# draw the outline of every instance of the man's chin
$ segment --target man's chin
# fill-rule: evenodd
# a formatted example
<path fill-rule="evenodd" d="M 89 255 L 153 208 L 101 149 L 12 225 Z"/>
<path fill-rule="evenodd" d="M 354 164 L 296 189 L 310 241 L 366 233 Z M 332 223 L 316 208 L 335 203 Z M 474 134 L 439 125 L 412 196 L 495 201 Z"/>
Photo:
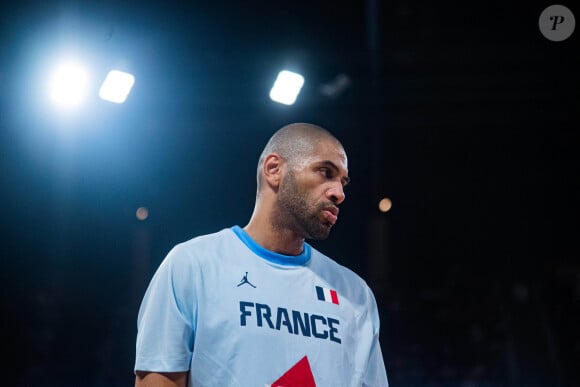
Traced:
<path fill-rule="evenodd" d="M 322 226 L 325 228 L 321 228 L 313 232 L 311 232 L 308 239 L 317 240 L 323 240 L 327 239 L 333 226 L 332 224 L 328 223 Z"/>

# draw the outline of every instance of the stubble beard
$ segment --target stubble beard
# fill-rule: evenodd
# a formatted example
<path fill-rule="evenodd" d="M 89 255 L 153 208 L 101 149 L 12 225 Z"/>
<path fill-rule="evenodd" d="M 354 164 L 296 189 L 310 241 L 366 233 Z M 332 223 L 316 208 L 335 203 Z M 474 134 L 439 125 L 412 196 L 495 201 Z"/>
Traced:
<path fill-rule="evenodd" d="M 329 235 L 332 225 L 321 220 L 319 215 L 324 207 L 323 202 L 319 205 L 310 205 L 307 200 L 307 195 L 299 190 L 298 184 L 292 171 L 289 171 L 280 186 L 278 194 L 278 205 L 273 217 L 275 227 L 281 230 L 285 230 L 290 229 L 302 235 L 305 239 L 320 240 L 326 239 Z"/>

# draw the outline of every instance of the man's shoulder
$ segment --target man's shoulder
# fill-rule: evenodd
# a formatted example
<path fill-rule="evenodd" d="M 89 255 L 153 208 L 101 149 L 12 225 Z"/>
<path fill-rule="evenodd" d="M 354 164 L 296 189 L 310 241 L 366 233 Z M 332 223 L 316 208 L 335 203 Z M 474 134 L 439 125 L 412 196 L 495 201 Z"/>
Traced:
<path fill-rule="evenodd" d="M 315 258 L 317 263 L 326 269 L 340 272 L 346 275 L 351 276 L 359 277 L 357 273 L 356 273 L 351 269 L 317 249 L 311 246 L 312 257 Z"/>
<path fill-rule="evenodd" d="M 224 228 L 220 230 L 212 233 L 199 235 L 187 240 L 174 245 L 167 255 L 168 259 L 179 261 L 189 261 L 193 258 L 209 257 L 215 254 L 226 246 L 229 246 L 231 241 L 235 238 L 235 235 L 230 228 Z"/>
<path fill-rule="evenodd" d="M 316 249 L 312 247 L 313 266 L 313 270 L 321 277 L 325 279 L 331 285 L 335 287 L 350 291 L 366 293 L 369 288 L 367 282 L 356 272 Z"/>
<path fill-rule="evenodd" d="M 177 244 L 173 248 L 195 248 L 207 245 L 207 246 L 211 246 L 216 244 L 225 239 L 230 238 L 233 234 L 230 228 L 224 228 L 218 231 L 210 233 L 198 235 Z"/>

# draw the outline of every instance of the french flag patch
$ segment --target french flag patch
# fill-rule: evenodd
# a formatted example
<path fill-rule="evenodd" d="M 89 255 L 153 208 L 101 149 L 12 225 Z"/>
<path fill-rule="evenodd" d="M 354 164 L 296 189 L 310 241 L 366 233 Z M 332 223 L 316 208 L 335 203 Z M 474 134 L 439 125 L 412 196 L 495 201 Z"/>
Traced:
<path fill-rule="evenodd" d="M 335 304 L 339 305 L 338 295 L 336 291 L 336 290 L 331 289 L 318 286 L 316 286 L 316 291 L 318 300 Z"/>

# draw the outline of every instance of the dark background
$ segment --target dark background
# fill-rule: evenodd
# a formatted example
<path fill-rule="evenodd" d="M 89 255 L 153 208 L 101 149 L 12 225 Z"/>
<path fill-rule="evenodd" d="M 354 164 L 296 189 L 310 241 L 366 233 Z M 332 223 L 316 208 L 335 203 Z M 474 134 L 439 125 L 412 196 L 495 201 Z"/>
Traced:
<path fill-rule="evenodd" d="M 309 121 L 335 132 L 348 150 L 351 179 L 340 220 L 328 240 L 312 244 L 364 277 L 376 293 L 382 320 L 381 343 L 391 386 L 580 386 L 580 253 L 578 233 L 580 68 L 578 30 L 564 42 L 550 42 L 538 30 L 538 16 L 551 2 L 455 2 L 353 1 L 140 2 L 104 1 L 19 2 L 2 4 L 0 84 L 1 283 L 3 383 L 7 385 L 54 386 L 132 386 L 137 307 L 151 275 L 170 248 L 179 241 L 236 224 L 245 226 L 253 207 L 257 156 L 273 131 L 292 121 Z M 52 111 L 44 86 L 51 63 L 65 52 L 74 52 L 91 67 L 97 81 L 116 65 L 135 74 L 136 83 L 126 103 L 118 106 L 92 97 L 81 110 L 65 117 Z M 306 82 L 295 106 L 283 106 L 269 100 L 268 93 L 277 72 L 284 68 L 302 73 Z M 342 73 L 350 78 L 350 86 L 332 98 L 320 91 Z M 393 200 L 392 210 L 384 214 L 376 209 L 382 196 Z M 151 211 L 148 220 L 139 223 L 134 212 L 143 205 Z M 580 18 L 579 7 L 564 3 Z"/>

